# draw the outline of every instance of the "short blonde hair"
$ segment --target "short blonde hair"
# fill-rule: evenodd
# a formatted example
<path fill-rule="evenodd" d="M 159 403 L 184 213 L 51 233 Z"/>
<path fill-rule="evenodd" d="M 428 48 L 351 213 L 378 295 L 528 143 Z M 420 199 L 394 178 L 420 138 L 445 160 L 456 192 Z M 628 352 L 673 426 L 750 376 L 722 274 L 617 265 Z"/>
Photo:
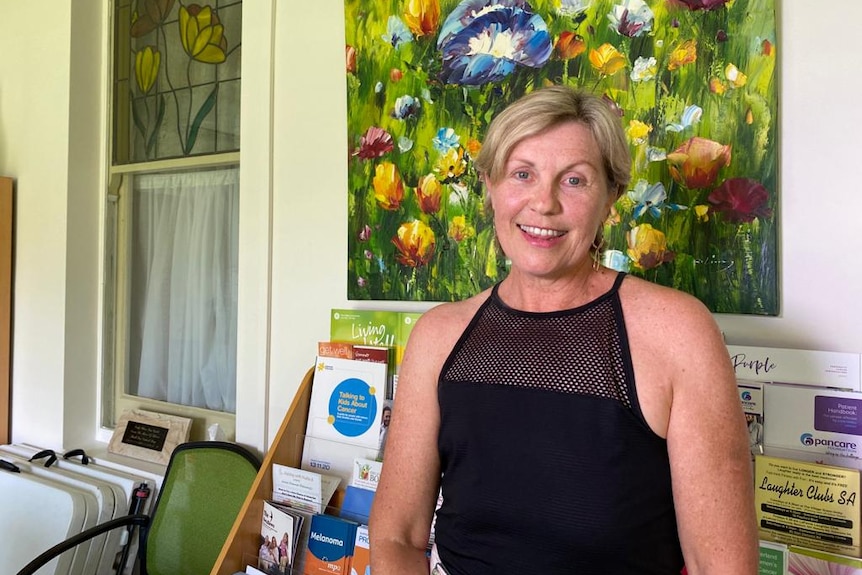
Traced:
<path fill-rule="evenodd" d="M 513 148 L 523 140 L 567 122 L 575 121 L 586 125 L 593 135 L 601 153 L 609 190 L 617 199 L 626 191 L 631 177 L 631 154 L 619 116 L 612 110 L 609 104 L 593 94 L 568 86 L 555 85 L 538 89 L 513 102 L 492 120 L 486 133 L 480 152 L 475 160 L 475 168 L 490 182 L 498 181 Z"/>

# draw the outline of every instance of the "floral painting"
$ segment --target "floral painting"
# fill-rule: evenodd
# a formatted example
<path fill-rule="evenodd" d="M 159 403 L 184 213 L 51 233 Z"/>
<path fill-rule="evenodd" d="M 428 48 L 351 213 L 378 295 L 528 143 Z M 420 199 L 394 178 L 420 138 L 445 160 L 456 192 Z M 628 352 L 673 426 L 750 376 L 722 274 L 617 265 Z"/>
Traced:
<path fill-rule="evenodd" d="M 491 218 L 484 206 L 482 188 L 473 163 L 490 120 L 510 102 L 536 88 L 553 84 L 575 85 L 599 95 L 621 118 L 633 155 L 632 182 L 606 221 L 603 260 L 608 266 L 695 294 L 715 313 L 778 314 L 777 257 L 778 160 L 775 0 L 345 0 L 348 123 L 348 297 L 357 300 L 451 301 L 471 296 L 505 277 L 508 263 L 495 242 Z"/>

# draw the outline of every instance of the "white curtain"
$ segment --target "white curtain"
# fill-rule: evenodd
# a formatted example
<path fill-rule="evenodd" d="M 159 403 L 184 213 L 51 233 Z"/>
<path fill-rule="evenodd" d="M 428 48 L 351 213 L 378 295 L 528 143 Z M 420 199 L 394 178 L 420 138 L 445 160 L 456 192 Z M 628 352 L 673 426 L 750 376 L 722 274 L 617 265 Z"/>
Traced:
<path fill-rule="evenodd" d="M 239 168 L 204 171 L 136 176 L 133 181 L 132 245 L 131 254 L 130 391 L 137 395 L 179 404 L 235 413 Z"/>

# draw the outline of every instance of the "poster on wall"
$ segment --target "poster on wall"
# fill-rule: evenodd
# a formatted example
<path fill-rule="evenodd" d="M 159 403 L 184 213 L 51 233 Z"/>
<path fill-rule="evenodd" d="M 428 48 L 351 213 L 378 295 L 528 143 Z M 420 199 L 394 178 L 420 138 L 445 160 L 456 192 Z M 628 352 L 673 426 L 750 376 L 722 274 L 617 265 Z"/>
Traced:
<path fill-rule="evenodd" d="M 484 207 L 483 190 L 473 164 L 490 120 L 509 103 L 528 92 L 553 83 L 576 86 L 601 96 L 621 117 L 633 157 L 631 183 L 606 220 L 604 262 L 612 267 L 695 295 L 715 313 L 779 314 L 777 275 L 778 169 L 776 58 L 776 24 L 773 0 L 345 0 L 348 125 L 348 297 L 353 300 L 450 301 L 469 297 L 506 277 L 506 259 L 495 242 L 491 217 Z"/>

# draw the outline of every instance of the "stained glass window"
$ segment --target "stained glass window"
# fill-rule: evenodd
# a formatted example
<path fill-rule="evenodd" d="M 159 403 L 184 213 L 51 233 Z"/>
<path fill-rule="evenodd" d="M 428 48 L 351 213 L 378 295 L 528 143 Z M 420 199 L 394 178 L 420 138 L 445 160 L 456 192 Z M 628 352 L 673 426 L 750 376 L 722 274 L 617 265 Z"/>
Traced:
<path fill-rule="evenodd" d="M 118 0 L 115 4 L 113 165 L 117 165 L 236 151 L 239 147 L 240 124 L 241 40 L 241 0 L 214 0 L 208 4 L 183 3 L 172 0 Z"/>

